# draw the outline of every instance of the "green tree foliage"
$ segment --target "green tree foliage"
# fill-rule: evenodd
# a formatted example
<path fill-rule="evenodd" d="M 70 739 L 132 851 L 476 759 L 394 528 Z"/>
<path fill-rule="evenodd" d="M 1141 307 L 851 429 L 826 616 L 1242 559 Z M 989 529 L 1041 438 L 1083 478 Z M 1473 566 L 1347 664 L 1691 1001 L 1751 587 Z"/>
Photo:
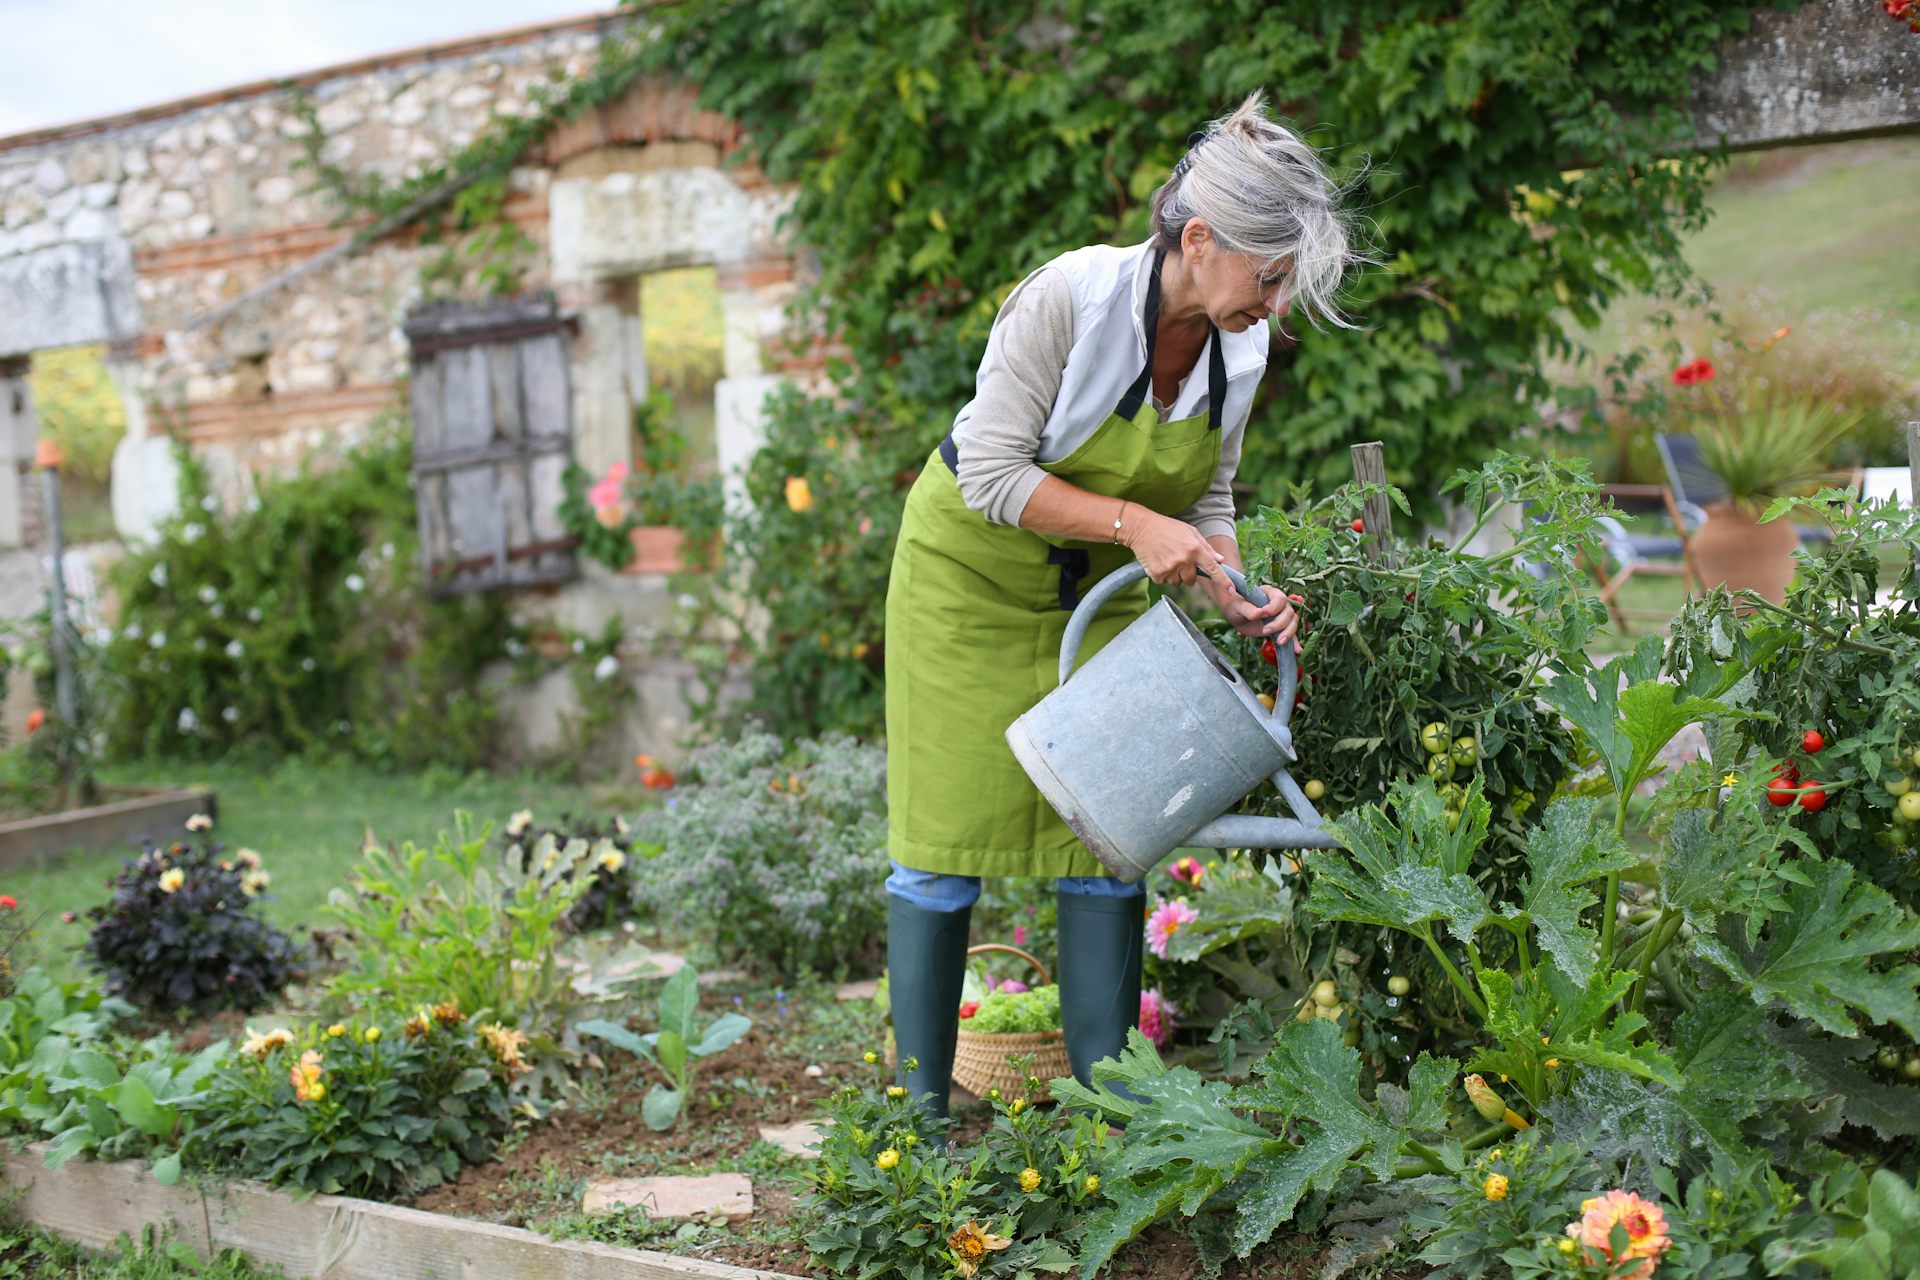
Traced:
<path fill-rule="evenodd" d="M 1714 158 L 1680 151 L 1692 131 L 1681 105 L 1691 72 L 1710 65 L 1716 41 L 1749 22 L 1745 6 L 1513 0 L 1173 5 L 1130 0 L 1036 4 L 951 0 L 845 5 L 823 0 L 716 0 L 648 11 L 662 26 L 651 65 L 699 85 L 701 103 L 745 125 L 751 155 L 772 179 L 796 186 L 791 230 L 819 271 L 812 302 L 848 353 L 831 403 L 784 402 L 769 428 L 769 447 L 791 457 L 823 433 L 842 442 L 841 463 L 864 477 L 899 476 L 892 503 L 964 400 L 995 309 L 1017 280 L 1061 251 L 1088 243 L 1142 238 L 1148 197 L 1181 153 L 1188 133 L 1263 85 L 1280 114 L 1309 132 L 1349 182 L 1384 263 L 1354 282 L 1349 307 L 1363 328 L 1279 335 L 1242 461 L 1242 476 L 1272 501 L 1289 482 L 1328 489 L 1345 468 L 1344 443 L 1384 439 L 1391 480 L 1444 476 L 1533 427 L 1553 393 L 1542 359 L 1569 351 L 1562 318 L 1589 321 L 1626 290 L 1672 291 L 1684 280 L 1677 237 L 1704 219 L 1702 192 Z M 735 543 L 759 566 L 754 593 L 777 620 L 755 667 L 757 706 L 810 727 L 874 725 L 880 696 L 855 657 L 844 601 L 879 596 L 880 575 L 849 582 L 830 558 L 757 555 L 840 539 L 847 511 L 821 517 L 767 506 Z M 824 678 L 844 685 L 848 697 L 804 705 L 781 691 Z"/>
<path fill-rule="evenodd" d="M 33 358 L 30 382 L 36 416 L 43 434 L 60 445 L 65 456 L 63 470 L 70 478 L 90 486 L 104 486 L 109 480 L 113 452 L 125 431 L 125 410 L 119 393 L 104 361 L 102 348 L 96 345 L 39 352 Z"/>

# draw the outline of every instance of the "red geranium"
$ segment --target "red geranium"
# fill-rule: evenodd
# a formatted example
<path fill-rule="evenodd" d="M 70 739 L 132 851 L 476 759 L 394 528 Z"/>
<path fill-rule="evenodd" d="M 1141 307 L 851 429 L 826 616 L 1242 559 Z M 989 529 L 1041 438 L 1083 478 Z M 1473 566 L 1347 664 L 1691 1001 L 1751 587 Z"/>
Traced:
<path fill-rule="evenodd" d="M 18 901 L 13 895 L 7 894 L 0 894 L 0 910 L 11 911 L 16 910 L 18 906 Z"/>
<path fill-rule="evenodd" d="M 1716 374 L 1715 366 L 1708 360 L 1701 358 L 1681 366 L 1675 370 L 1672 376 L 1673 383 L 1678 386 L 1691 386 L 1712 380 Z"/>
<path fill-rule="evenodd" d="M 960 1019 L 968 1019 L 974 1016 L 979 1008 L 979 1001 L 968 1001 L 959 1006 L 958 1015 Z"/>
<path fill-rule="evenodd" d="M 1891 17 L 1897 19 L 1906 19 L 1914 6 L 1915 0 L 1882 0 L 1883 10 Z"/>

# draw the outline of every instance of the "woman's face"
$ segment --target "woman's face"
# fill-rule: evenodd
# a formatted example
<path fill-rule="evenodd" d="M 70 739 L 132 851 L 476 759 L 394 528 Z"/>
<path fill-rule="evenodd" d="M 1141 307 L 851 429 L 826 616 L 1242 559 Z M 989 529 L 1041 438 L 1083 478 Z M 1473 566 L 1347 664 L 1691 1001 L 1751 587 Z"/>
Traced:
<path fill-rule="evenodd" d="M 1201 305 L 1211 322 L 1224 331 L 1240 333 L 1272 316 L 1286 316 L 1290 301 L 1289 262 L 1274 264 L 1222 249 L 1202 219 L 1191 219 L 1182 237 L 1182 250 Z"/>

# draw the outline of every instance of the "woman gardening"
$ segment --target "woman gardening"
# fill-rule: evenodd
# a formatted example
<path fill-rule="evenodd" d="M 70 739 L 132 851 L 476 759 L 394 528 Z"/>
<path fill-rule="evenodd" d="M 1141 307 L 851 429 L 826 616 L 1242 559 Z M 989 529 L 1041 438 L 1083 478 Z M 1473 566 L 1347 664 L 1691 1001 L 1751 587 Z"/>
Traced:
<path fill-rule="evenodd" d="M 1031 784 L 1003 738 L 1008 725 L 1052 689 L 1062 633 L 1083 589 L 1136 557 L 1157 584 L 1204 583 L 1238 632 L 1291 643 L 1297 620 L 1286 595 L 1269 587 L 1266 606 L 1248 605 L 1214 567 L 1240 564 L 1230 490 L 1255 389 L 1266 369 L 1269 319 L 1297 307 L 1312 320 L 1342 323 L 1334 297 L 1353 256 L 1335 188 L 1311 146 L 1266 115 L 1258 92 L 1197 136 L 1150 203 L 1152 238 L 1134 247 L 1089 246 L 1061 255 L 1026 278 L 999 309 L 977 377 L 976 390 L 910 490 L 888 592 L 886 669 L 890 835 L 888 970 L 893 1029 L 907 1087 L 945 1116 L 971 910 L 985 875 L 1057 877 L 1060 1011 L 1073 1073 L 1087 1083 L 1092 1062 L 1119 1053 L 1139 1008 L 1145 888 L 1110 878 Z M 1144 582 L 1115 596 L 1099 613 L 1080 652 L 1082 662 L 1148 606 Z"/>

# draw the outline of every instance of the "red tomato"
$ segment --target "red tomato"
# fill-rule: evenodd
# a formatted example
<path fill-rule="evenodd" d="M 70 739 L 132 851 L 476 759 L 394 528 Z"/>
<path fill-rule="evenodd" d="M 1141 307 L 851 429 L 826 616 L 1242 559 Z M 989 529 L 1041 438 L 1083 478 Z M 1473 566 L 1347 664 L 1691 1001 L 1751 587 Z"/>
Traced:
<path fill-rule="evenodd" d="M 1793 781 L 1784 776 L 1776 776 L 1767 784 L 1766 791 L 1770 803 L 1776 807 L 1788 807 L 1796 802 L 1796 788 Z"/>
<path fill-rule="evenodd" d="M 1352 531 L 1357 534 L 1364 533 L 1364 524 L 1363 520 L 1359 518 L 1355 518 L 1351 523 Z"/>
<path fill-rule="evenodd" d="M 1823 809 L 1827 799 L 1827 793 L 1823 790 L 1819 789 L 1820 785 L 1817 780 L 1809 780 L 1803 785 L 1815 789 L 1809 790 L 1803 790 L 1798 797 L 1798 805 L 1809 812 L 1818 812 Z"/>
<path fill-rule="evenodd" d="M 1802 743 L 1803 751 L 1810 755 L 1819 753 L 1825 745 L 1823 736 L 1818 730 L 1808 729 L 1803 736 Z"/>
<path fill-rule="evenodd" d="M 1278 658 L 1278 652 L 1275 642 L 1271 639 L 1266 639 L 1261 646 L 1261 657 L 1270 665 L 1277 666 Z"/>

